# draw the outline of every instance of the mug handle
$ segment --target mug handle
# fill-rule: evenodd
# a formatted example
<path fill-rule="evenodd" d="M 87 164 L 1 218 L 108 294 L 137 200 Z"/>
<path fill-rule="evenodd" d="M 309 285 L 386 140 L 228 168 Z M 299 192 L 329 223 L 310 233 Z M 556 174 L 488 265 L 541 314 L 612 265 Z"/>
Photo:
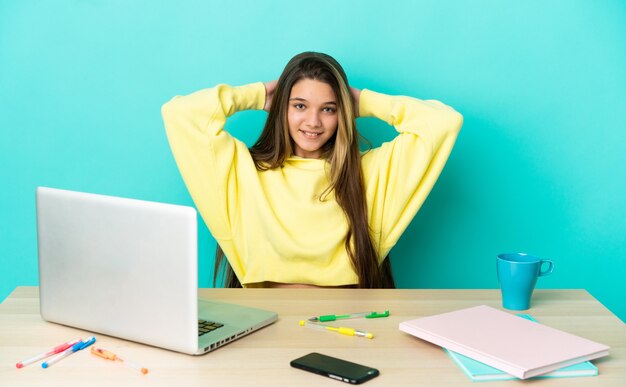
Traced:
<path fill-rule="evenodd" d="M 538 276 L 545 276 L 551 274 L 553 271 L 554 265 L 552 261 L 551 260 L 543 259 L 540 262 L 540 267 L 543 267 L 544 262 L 549 264 L 547 268 L 544 270 L 540 270 Z"/>

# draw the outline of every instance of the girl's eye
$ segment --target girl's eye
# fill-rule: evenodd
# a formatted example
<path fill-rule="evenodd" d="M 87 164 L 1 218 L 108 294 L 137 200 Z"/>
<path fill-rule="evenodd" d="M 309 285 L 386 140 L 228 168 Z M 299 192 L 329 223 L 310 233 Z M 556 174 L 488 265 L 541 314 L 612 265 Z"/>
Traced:
<path fill-rule="evenodd" d="M 329 113 L 333 113 L 337 110 L 335 108 L 331 107 L 326 107 L 322 110 L 325 112 Z"/>
<path fill-rule="evenodd" d="M 301 110 L 305 108 L 304 104 L 298 103 L 293 105 L 296 109 Z"/>

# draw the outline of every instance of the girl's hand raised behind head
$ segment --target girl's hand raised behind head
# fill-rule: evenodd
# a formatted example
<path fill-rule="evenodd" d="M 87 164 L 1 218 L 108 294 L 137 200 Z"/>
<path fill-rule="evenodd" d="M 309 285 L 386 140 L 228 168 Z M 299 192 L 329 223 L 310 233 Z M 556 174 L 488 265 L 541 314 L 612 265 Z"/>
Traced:
<path fill-rule="evenodd" d="M 269 112 L 271 105 L 274 93 L 275 90 L 277 85 L 277 80 L 272 81 L 264 83 L 266 92 L 265 104 L 263 110 Z"/>

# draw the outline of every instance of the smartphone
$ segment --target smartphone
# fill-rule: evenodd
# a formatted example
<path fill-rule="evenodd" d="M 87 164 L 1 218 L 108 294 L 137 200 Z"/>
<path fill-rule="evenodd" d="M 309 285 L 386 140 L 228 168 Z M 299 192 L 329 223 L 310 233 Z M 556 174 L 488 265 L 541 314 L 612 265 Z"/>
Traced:
<path fill-rule="evenodd" d="M 373 368 L 318 353 L 311 353 L 290 362 L 290 366 L 329 377 L 333 379 L 353 384 L 360 384 L 379 375 L 379 371 Z"/>

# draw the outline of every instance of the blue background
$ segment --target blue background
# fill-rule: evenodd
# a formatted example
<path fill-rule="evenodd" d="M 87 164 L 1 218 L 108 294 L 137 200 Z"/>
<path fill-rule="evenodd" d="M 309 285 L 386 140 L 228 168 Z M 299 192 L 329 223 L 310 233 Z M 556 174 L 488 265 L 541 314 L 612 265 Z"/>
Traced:
<path fill-rule="evenodd" d="M 306 49 L 326 52 L 339 59 L 355 87 L 443 101 L 461 111 L 466 121 L 445 170 L 426 203 L 392 253 L 394 270 L 400 288 L 497 288 L 494 257 L 501 252 L 524 251 L 555 260 L 555 273 L 538 281 L 538 288 L 585 288 L 622 319 L 626 320 L 626 172 L 626 4 L 622 1 L 366 1 L 166 1 L 32 1 L 2 0 L 0 10 L 0 300 L 18 286 L 38 284 L 34 194 L 38 185 L 182 204 L 192 204 L 169 149 L 160 115 L 160 106 L 175 95 L 222 83 L 239 84 L 276 79 L 291 56 Z M 226 128 L 249 143 L 257 137 L 266 115 L 262 112 L 244 112 L 231 119 Z M 200 232 L 200 286 L 210 286 L 214 242 L 204 227 Z M 360 129 L 376 145 L 393 137 L 394 131 L 378 120 L 360 119 Z"/>

